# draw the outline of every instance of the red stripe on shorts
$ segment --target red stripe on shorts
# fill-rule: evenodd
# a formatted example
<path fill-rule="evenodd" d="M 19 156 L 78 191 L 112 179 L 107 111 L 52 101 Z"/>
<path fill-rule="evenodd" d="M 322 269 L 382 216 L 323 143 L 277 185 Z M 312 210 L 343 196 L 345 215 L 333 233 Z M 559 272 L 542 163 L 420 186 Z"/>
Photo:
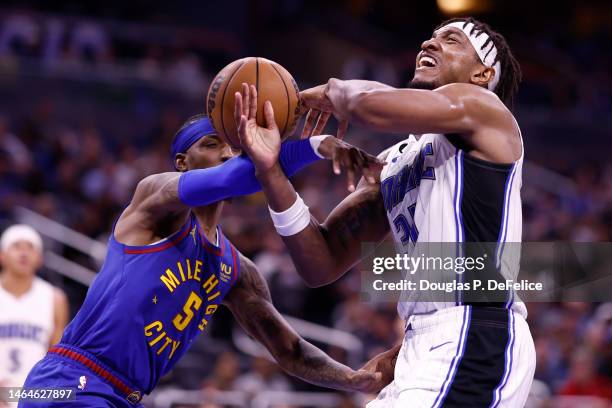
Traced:
<path fill-rule="evenodd" d="M 136 390 L 133 390 L 122 381 L 111 373 L 89 358 L 73 350 L 62 347 L 55 346 L 48 350 L 52 353 L 69 358 L 80 363 L 88 368 L 100 377 L 104 379 L 127 396 L 131 395 Z"/>

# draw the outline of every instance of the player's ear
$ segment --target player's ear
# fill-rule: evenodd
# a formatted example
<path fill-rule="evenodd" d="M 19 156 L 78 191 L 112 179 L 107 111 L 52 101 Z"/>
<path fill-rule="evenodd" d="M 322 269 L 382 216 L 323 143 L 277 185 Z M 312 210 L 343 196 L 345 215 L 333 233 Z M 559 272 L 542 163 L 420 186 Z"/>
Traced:
<path fill-rule="evenodd" d="M 482 86 L 486 88 L 489 81 L 493 79 L 495 72 L 494 68 L 483 66 L 485 65 L 480 65 L 473 71 L 470 80 L 471 83 L 478 86 Z"/>
<path fill-rule="evenodd" d="M 180 153 L 175 156 L 174 165 L 176 170 L 180 172 L 184 172 L 187 171 L 187 164 L 186 162 L 187 158 L 186 154 L 182 153 Z"/>

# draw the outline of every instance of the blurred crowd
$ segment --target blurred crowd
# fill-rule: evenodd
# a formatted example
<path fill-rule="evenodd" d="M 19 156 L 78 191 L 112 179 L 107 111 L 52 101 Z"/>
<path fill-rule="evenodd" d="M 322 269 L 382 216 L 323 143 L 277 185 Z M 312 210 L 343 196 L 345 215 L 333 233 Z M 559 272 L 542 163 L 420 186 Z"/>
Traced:
<path fill-rule="evenodd" d="M 210 48 L 211 41 L 190 41 L 194 34 L 183 30 L 182 42 L 167 41 L 166 31 L 144 26 L 145 33 L 154 34 L 149 42 L 116 24 L 42 17 L 25 12 L 4 14 L 0 24 L 0 88 L 10 91 L 0 98 L 0 221 L 9 224 L 16 206 L 24 206 L 91 237 L 105 241 L 116 218 L 128 202 L 137 181 L 149 174 L 170 170 L 169 141 L 185 119 L 203 109 L 202 95 L 215 71 L 239 53 L 250 48 L 230 35 L 219 36 L 222 46 Z M 610 54 L 598 53 L 600 43 L 610 36 L 596 31 L 578 37 L 546 37 L 535 44 L 519 43 L 517 54 L 524 57 L 525 83 L 517 103 L 517 116 L 526 140 L 526 160 L 535 166 L 525 170 L 523 185 L 524 241 L 612 242 L 612 164 L 607 159 L 609 140 L 602 138 L 611 127 Z M 226 206 L 222 224 L 225 233 L 244 254 L 254 260 L 270 285 L 274 302 L 282 313 L 352 333 L 364 343 L 356 359 L 362 362 L 398 342 L 404 333 L 393 304 L 373 305 L 360 300 L 360 274 L 349 272 L 334 285 L 309 290 L 298 277 L 282 243 L 270 223 L 262 194 L 236 199 Z M 555 395 L 595 396 L 612 401 L 612 303 L 529 303 L 529 322 L 536 345 L 538 362 L 531 406 L 552 407 Z M 197 362 L 185 358 L 163 385 L 211 391 L 239 391 L 254 395 L 264 390 L 279 391 L 313 389 L 282 374 L 276 366 L 263 357 L 247 358 L 233 346 L 231 316 L 220 312 L 215 318 L 211 330 L 192 350 Z M 124 112 L 109 111 L 103 98 L 86 102 L 100 110 L 83 118 L 81 108 L 53 90 L 56 81 L 74 88 L 58 72 L 87 79 L 97 69 L 113 87 L 125 86 L 124 79 L 143 81 L 138 88 L 122 92 L 119 104 L 126 107 Z M 336 76 L 374 79 L 400 86 L 413 68 L 414 54 L 397 53 L 390 55 L 359 51 L 345 60 Z M 314 215 L 321 220 L 347 193 L 344 178 L 332 176 L 330 165 L 321 161 L 295 177 L 294 183 Z M 379 135 L 352 128 L 348 135 L 349 141 L 374 154 L 400 140 L 401 136 Z M 49 271 L 42 273 L 68 291 L 73 312 L 78 308 L 86 289 Z M 35 94 L 15 90 L 22 79 L 20 72 L 36 66 Z M 175 91 L 173 98 L 182 99 L 182 105 L 165 103 L 154 88 L 161 83 Z M 330 347 L 325 350 L 340 361 L 354 362 L 344 349 Z M 94 269 L 93 261 L 59 247 L 64 255 Z M 71 91 L 80 96 L 98 92 L 84 79 L 82 87 Z M 352 406 L 348 397 L 343 406 Z M 133 115 L 133 123 L 124 119 Z"/>

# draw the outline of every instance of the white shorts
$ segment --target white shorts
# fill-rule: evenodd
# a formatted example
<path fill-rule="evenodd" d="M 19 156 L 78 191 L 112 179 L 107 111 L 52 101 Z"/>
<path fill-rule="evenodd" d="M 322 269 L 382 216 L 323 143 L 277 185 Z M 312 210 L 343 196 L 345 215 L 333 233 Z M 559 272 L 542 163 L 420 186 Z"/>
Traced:
<path fill-rule="evenodd" d="M 510 310 L 495 308 L 467 306 L 459 306 L 441 310 L 427 315 L 413 316 L 409 319 L 405 337 L 396 362 L 394 380 L 380 392 L 376 399 L 367 404 L 367 408 L 416 407 L 512 407 L 524 407 L 533 379 L 536 360 L 534 344 L 528 325 L 522 316 Z"/>

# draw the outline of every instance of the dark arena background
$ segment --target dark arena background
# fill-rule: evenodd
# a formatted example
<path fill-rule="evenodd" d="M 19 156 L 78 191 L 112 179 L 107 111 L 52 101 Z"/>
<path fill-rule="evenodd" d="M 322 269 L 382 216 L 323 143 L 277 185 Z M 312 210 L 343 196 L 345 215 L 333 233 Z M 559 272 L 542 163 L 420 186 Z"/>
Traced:
<path fill-rule="evenodd" d="M 524 136 L 526 156 L 523 179 L 523 241 L 608 242 L 612 240 L 612 52 L 612 8 L 608 1 L 440 0 L 409 1 L 383 0 L 308 1 L 304 0 L 138 1 L 116 2 L 48 1 L 3 1 L 0 10 L 0 229 L 17 222 L 30 224 L 42 234 L 45 244 L 45 263 L 39 275 L 65 291 L 70 302 L 70 319 L 77 312 L 104 257 L 110 229 L 129 199 L 137 182 L 146 175 L 172 170 L 168 155 L 170 140 L 185 118 L 205 111 L 205 97 L 211 78 L 230 61 L 247 56 L 262 56 L 278 62 L 291 72 L 301 89 L 324 83 L 329 77 L 371 79 L 401 88 L 412 78 L 416 55 L 435 27 L 449 16 L 474 15 L 505 35 L 524 75 L 513 110 Z M 270 220 L 262 193 L 235 200 L 225 208 L 221 226 L 238 249 L 257 264 L 270 286 L 274 303 L 298 332 L 338 360 L 354 368 L 398 342 L 404 334 L 394 303 L 372 305 L 360 300 L 360 273 L 349 273 L 332 285 L 309 290 L 298 275 Z M 227 309 L 221 308 L 187 354 L 142 403 L 147 407 L 362 407 L 368 396 L 329 391 L 286 376 L 236 324 Z M 537 348 L 537 369 L 527 407 L 608 407 L 612 402 L 612 302 L 580 302 L 528 303 L 528 322 Z M 347 194 L 344 177 L 334 177 L 329 163 L 317 163 L 293 180 L 312 213 L 320 220 Z M 352 126 L 346 140 L 374 154 L 401 140 L 403 136 L 374 134 Z M 335 132 L 335 122 L 329 121 L 327 132 Z"/>

